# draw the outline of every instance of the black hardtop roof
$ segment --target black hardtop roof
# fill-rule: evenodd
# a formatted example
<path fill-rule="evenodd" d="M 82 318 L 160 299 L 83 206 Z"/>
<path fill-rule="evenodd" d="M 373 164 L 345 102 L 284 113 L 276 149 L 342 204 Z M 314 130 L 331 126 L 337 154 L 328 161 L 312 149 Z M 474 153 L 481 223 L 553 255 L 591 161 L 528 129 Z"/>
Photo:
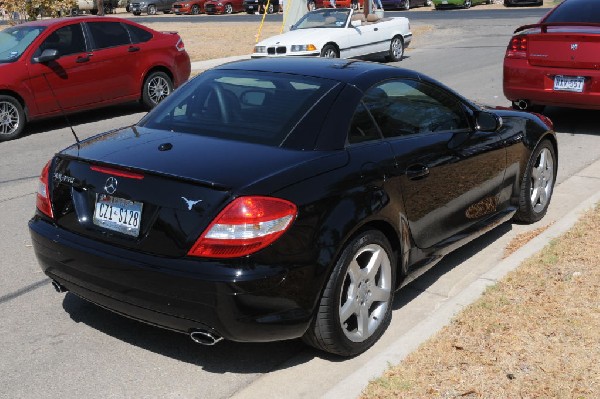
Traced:
<path fill-rule="evenodd" d="M 269 58 L 238 61 L 221 65 L 215 68 L 226 70 L 239 70 L 281 73 L 286 73 L 324 78 L 361 86 L 361 82 L 368 83 L 373 80 L 389 77 L 403 77 L 420 78 L 419 74 L 410 70 L 374 62 L 344 59 L 313 58 L 303 57 L 281 57 L 279 58 Z"/>

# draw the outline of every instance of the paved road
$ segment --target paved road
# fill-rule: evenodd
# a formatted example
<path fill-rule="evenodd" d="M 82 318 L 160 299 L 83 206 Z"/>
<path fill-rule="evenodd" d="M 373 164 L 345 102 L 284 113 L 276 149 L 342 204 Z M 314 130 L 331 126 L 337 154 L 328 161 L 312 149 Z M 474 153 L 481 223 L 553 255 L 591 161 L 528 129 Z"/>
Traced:
<path fill-rule="evenodd" d="M 225 342 L 213 347 L 196 346 L 185 336 L 151 327 L 117 316 L 68 294 L 56 294 L 38 267 L 31 249 L 26 224 L 34 209 L 36 178 L 44 164 L 54 152 L 73 142 L 72 134 L 62 119 L 32 124 L 29 134 L 17 140 L 0 144 L 0 309 L 0 398 L 70 398 L 79 397 L 102 398 L 143 397 L 179 398 L 274 397 L 319 397 L 382 351 L 385 346 L 400 336 L 489 268 L 501 257 L 504 246 L 514 235 L 530 227 L 505 224 L 451 255 L 397 295 L 392 324 L 379 344 L 363 355 L 343 361 L 305 347 L 298 341 L 264 344 L 242 344 Z M 437 28 L 425 37 L 415 37 L 414 47 L 398 65 L 423 71 L 456 89 L 466 96 L 491 105 L 508 106 L 501 93 L 501 60 L 511 32 L 517 25 L 537 21 L 536 8 L 519 14 L 514 10 L 501 10 L 500 18 L 476 18 L 471 11 L 467 20 L 458 17 L 456 12 L 438 13 L 447 17 L 433 23 Z M 600 158 L 600 132 L 597 126 L 598 112 L 550 109 L 549 114 L 555 121 L 559 133 L 560 155 L 559 183 Z M 133 123 L 144 114 L 139 107 L 132 105 L 70 117 L 78 135 L 83 138 L 105 130 Z M 554 202 L 545 224 L 552 221 L 568 210 L 574 198 Z M 581 196 L 589 194 L 582 178 Z"/>

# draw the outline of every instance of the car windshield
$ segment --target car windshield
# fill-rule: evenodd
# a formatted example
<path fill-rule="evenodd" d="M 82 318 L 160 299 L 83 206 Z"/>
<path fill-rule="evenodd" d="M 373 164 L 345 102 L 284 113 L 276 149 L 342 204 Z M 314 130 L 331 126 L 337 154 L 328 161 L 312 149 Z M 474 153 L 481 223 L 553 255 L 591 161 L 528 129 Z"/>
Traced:
<path fill-rule="evenodd" d="M 41 26 L 15 26 L 2 31 L 0 31 L 0 63 L 7 63 L 16 61 L 33 41 L 45 28 Z"/>
<path fill-rule="evenodd" d="M 319 9 L 305 14 L 293 27 L 293 29 L 325 28 L 341 28 L 345 27 L 347 21 L 350 13 L 350 9 Z"/>
<path fill-rule="evenodd" d="M 544 22 L 551 23 L 560 23 L 565 22 L 569 23 L 573 22 L 596 23 L 600 23 L 600 5 L 597 0 L 569 0 L 557 7 L 555 11 L 550 14 Z"/>
<path fill-rule="evenodd" d="M 156 108 L 140 121 L 139 126 L 182 133 L 187 133 L 238 141 L 257 143 L 273 146 L 281 146 L 292 131 L 311 109 L 337 82 L 319 78 L 287 74 L 250 71 L 220 70 L 213 70 L 201 74 L 168 97 Z"/>

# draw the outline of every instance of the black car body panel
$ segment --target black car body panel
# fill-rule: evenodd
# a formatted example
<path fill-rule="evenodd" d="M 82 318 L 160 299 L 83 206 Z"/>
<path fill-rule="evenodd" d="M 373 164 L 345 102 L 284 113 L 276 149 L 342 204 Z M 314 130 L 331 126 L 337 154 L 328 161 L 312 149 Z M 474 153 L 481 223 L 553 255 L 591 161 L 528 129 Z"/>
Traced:
<path fill-rule="evenodd" d="M 364 230 L 382 231 L 398 256 L 396 288 L 410 270 L 434 263 L 451 250 L 509 219 L 519 207 L 519 194 L 531 153 L 541 140 L 548 139 L 556 149 L 556 140 L 548 119 L 524 112 L 480 108 L 432 79 L 418 73 L 379 64 L 346 60 L 281 59 L 253 60 L 223 65 L 189 82 L 145 117 L 137 126 L 99 135 L 58 153 L 51 164 L 49 188 L 54 214 L 53 219 L 38 211 L 29 224 L 35 252 L 45 273 L 77 295 L 117 312 L 148 323 L 187 333 L 201 328 L 236 341 L 267 341 L 301 337 L 310 326 L 326 283 L 347 242 Z M 320 85 L 324 87 L 315 101 L 305 106 L 278 142 L 250 143 L 240 136 L 230 139 L 207 137 L 202 130 L 185 132 L 157 128 L 177 102 L 191 106 L 183 98 L 208 80 L 212 86 L 247 76 L 243 84 L 272 78 L 275 84 L 311 78 L 308 82 L 294 85 L 302 90 Z M 236 198 L 255 195 L 280 198 L 297 205 L 297 216 L 287 231 L 268 247 L 246 256 L 228 259 L 193 257 L 187 252 L 219 212 Z M 368 139 L 353 136 L 359 115 L 378 115 L 378 102 L 368 103 L 365 93 L 388 82 L 400 82 L 433 91 L 453 105 L 466 123 L 458 127 L 436 126 L 434 113 L 425 134 L 412 133 L 395 137 Z M 97 194 L 105 192 L 112 169 L 136 175 L 139 179 L 120 178 L 114 195 L 144 204 L 139 236 L 132 237 L 89 222 Z M 368 117 L 377 124 L 370 132 L 386 133 L 398 122 Z M 497 128 L 482 132 L 476 125 L 482 114 L 497 121 Z M 238 91 L 235 95 L 252 97 L 268 84 Z M 409 107 L 410 113 L 395 112 L 408 121 L 421 111 Z M 250 130 L 256 116 L 248 114 L 245 127 Z M 218 126 L 237 126 L 235 121 L 226 121 Z M 189 198 L 203 202 L 189 206 Z M 89 167 L 109 168 L 102 173 Z M 440 106 L 432 103 L 427 112 Z"/>

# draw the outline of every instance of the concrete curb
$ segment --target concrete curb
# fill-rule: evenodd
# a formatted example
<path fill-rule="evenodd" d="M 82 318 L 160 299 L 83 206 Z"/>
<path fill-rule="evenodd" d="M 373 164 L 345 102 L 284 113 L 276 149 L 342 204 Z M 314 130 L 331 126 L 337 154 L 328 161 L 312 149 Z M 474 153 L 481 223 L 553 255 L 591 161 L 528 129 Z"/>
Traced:
<path fill-rule="evenodd" d="M 370 381 L 381 376 L 392 365 L 399 364 L 404 358 L 451 321 L 454 316 L 467 306 L 476 301 L 488 287 L 496 283 L 511 271 L 519 267 L 522 262 L 541 250 L 553 239 L 563 234 L 573 227 L 583 213 L 590 209 L 600 201 L 600 189 L 553 224 L 548 229 L 511 255 L 500 262 L 492 269 L 482 275 L 456 296 L 450 298 L 432 315 L 418 324 L 398 339 L 383 352 L 339 382 L 322 397 L 327 399 L 350 398 L 357 398 Z M 591 170 L 600 170 L 600 160 L 596 162 L 560 185 L 564 185 L 570 180 L 580 178 L 581 176 L 598 179 L 595 174 L 585 172 Z"/>

